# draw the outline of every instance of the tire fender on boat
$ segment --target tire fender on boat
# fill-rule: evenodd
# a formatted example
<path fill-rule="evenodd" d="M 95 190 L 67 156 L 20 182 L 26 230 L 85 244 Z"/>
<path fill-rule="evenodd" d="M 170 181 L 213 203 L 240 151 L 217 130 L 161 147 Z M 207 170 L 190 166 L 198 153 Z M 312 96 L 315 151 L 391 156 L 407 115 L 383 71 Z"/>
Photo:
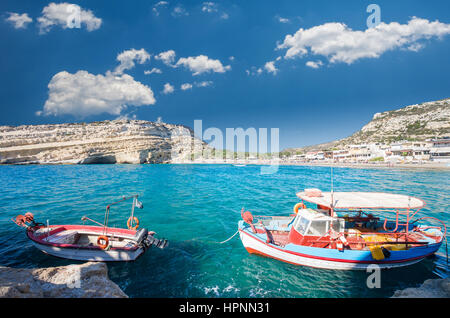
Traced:
<path fill-rule="evenodd" d="M 109 240 L 107 236 L 102 235 L 98 237 L 97 242 L 97 243 L 100 248 L 105 249 L 107 248 L 109 244 Z M 104 243 L 101 242 L 104 241 Z"/>
<path fill-rule="evenodd" d="M 139 226 L 139 221 L 137 217 L 130 217 L 127 221 L 127 225 L 128 229 L 133 230 L 137 230 Z M 133 221 L 137 224 L 133 227 L 131 226 L 132 222 Z"/>

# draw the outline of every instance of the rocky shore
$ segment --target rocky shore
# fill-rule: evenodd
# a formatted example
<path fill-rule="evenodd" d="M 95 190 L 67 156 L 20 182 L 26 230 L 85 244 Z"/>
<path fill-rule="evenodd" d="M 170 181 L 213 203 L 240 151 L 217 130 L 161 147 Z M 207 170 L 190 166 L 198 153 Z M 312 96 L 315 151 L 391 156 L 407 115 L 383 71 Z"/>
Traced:
<path fill-rule="evenodd" d="M 18 269 L 0 266 L 0 297 L 5 298 L 41 298 L 45 297 L 56 298 L 128 298 L 128 296 L 113 282 L 108 278 L 107 264 L 101 263 L 88 262 L 80 265 L 72 265 L 56 267 L 29 269 Z"/>
<path fill-rule="evenodd" d="M 194 141 L 200 142 L 193 137 L 193 132 L 185 126 L 139 120 L 114 120 L 108 121 L 85 123 L 73 123 L 46 125 L 0 126 L 0 164 L 57 164 L 130 163 L 134 164 L 145 163 L 162 163 L 179 162 L 190 158 Z"/>
<path fill-rule="evenodd" d="M 450 281 L 449 277 L 444 279 L 429 279 L 424 282 L 420 287 L 416 288 L 407 288 L 403 290 L 399 290 L 394 293 L 393 298 L 450 298 Z"/>

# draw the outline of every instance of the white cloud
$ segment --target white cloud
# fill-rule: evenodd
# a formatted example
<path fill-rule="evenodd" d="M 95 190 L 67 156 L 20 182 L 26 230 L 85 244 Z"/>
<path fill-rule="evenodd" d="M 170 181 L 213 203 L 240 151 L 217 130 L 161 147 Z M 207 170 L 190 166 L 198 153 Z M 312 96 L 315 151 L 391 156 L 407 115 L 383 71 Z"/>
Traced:
<path fill-rule="evenodd" d="M 265 62 L 264 68 L 268 73 L 272 73 L 275 76 L 278 71 L 278 70 L 275 66 L 274 61 L 270 61 L 266 63 Z"/>
<path fill-rule="evenodd" d="M 227 13 L 223 12 L 219 12 L 219 9 L 217 3 L 213 2 L 203 2 L 202 7 L 202 11 L 206 13 L 216 13 L 220 14 L 220 19 L 228 19 L 229 17 L 229 15 Z"/>
<path fill-rule="evenodd" d="M 406 24 L 401 24 L 394 22 L 387 24 L 383 22 L 376 27 L 367 29 L 363 31 L 354 31 L 342 23 L 327 23 L 307 29 L 300 28 L 294 35 L 287 35 L 282 43 L 278 45 L 277 49 L 287 49 L 284 57 L 287 59 L 296 57 L 300 57 L 310 54 L 325 56 L 331 64 L 341 62 L 350 64 L 361 58 L 377 58 L 387 51 L 401 48 L 405 48 L 411 50 L 417 50 L 416 44 L 433 37 L 441 37 L 450 33 L 450 24 L 442 23 L 438 21 L 431 22 L 425 19 L 414 17 Z"/>
<path fill-rule="evenodd" d="M 150 70 L 145 70 L 144 73 L 145 75 L 149 75 L 155 73 L 160 74 L 163 72 L 158 68 L 153 68 Z"/>
<path fill-rule="evenodd" d="M 185 83 L 181 85 L 181 89 L 184 90 L 192 89 L 193 85 L 189 83 Z"/>
<path fill-rule="evenodd" d="M 176 66 L 183 66 L 187 68 L 192 72 L 194 76 L 207 72 L 223 73 L 231 69 L 231 66 L 223 66 L 220 60 L 215 60 L 208 57 L 204 55 L 198 55 L 200 56 L 184 58 L 180 58 L 176 64 Z"/>
<path fill-rule="evenodd" d="M 171 14 L 172 14 L 173 17 L 187 16 L 190 14 L 181 6 L 176 6 L 173 10 Z"/>
<path fill-rule="evenodd" d="M 212 85 L 214 83 L 211 81 L 203 81 L 201 82 L 195 83 L 197 87 L 207 87 Z"/>
<path fill-rule="evenodd" d="M 144 49 L 137 50 L 135 49 L 129 49 L 131 50 L 126 50 L 121 53 L 117 56 L 117 61 L 121 62 L 120 63 L 116 68 L 114 72 L 114 73 L 118 74 L 122 74 L 125 70 L 133 69 L 135 65 L 135 61 L 140 64 L 142 64 L 146 62 L 146 61 L 150 59 L 150 54 Z"/>
<path fill-rule="evenodd" d="M 169 94 L 174 92 L 174 85 L 173 87 L 170 83 L 166 83 L 164 86 L 163 93 L 165 94 Z"/>
<path fill-rule="evenodd" d="M 48 32 L 53 26 L 60 26 L 65 29 L 68 28 L 80 28 L 83 24 L 89 32 L 101 28 L 102 20 L 94 15 L 91 10 L 83 10 L 79 5 L 63 2 L 65 3 L 51 3 L 42 9 L 42 15 L 37 19 L 38 21 L 41 34 Z"/>
<path fill-rule="evenodd" d="M 159 2 L 154 5 L 152 10 L 156 16 L 159 16 L 160 13 L 159 10 L 160 7 L 165 7 L 170 3 L 166 1 L 161 1 Z"/>
<path fill-rule="evenodd" d="M 318 60 L 319 61 L 307 61 L 306 64 L 305 62 L 306 66 L 316 69 L 322 66 L 323 65 L 322 61 Z"/>
<path fill-rule="evenodd" d="M 203 2 L 202 9 L 203 12 L 207 12 L 209 13 L 216 12 L 218 11 L 217 4 L 213 2 Z"/>
<path fill-rule="evenodd" d="M 157 60 L 161 60 L 164 64 L 171 66 L 175 60 L 175 58 L 176 54 L 174 50 L 167 50 L 169 51 L 162 52 L 155 56 L 156 61 Z"/>
<path fill-rule="evenodd" d="M 281 23 L 288 23 L 291 21 L 287 18 L 285 18 L 278 16 L 277 16 L 278 21 Z"/>
<path fill-rule="evenodd" d="M 13 25 L 15 29 L 23 29 L 27 27 L 28 23 L 30 23 L 34 20 L 33 19 L 29 17 L 27 13 L 20 14 L 16 13 L 9 13 L 9 17 L 5 19 L 5 20 Z"/>
<path fill-rule="evenodd" d="M 118 75 L 108 72 L 104 75 L 101 74 L 97 75 L 91 74 L 84 70 L 80 70 L 74 74 L 69 73 L 65 71 L 60 72 L 53 76 L 48 86 L 49 90 L 49 95 L 41 114 L 48 115 L 72 115 L 78 117 L 83 117 L 105 113 L 114 115 L 118 115 L 129 106 L 136 106 L 151 105 L 156 102 L 151 88 L 135 80 L 130 76 L 126 74 Z"/>

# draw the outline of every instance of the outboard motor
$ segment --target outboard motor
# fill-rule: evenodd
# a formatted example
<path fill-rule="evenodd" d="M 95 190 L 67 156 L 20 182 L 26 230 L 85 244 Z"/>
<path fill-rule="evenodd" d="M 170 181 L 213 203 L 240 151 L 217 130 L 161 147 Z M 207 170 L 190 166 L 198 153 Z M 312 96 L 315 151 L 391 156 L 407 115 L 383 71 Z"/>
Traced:
<path fill-rule="evenodd" d="M 156 238 L 152 235 L 148 236 L 147 236 L 143 243 L 145 247 L 147 247 L 154 246 L 159 248 L 162 249 L 168 246 L 168 241 L 165 239 L 158 239 Z"/>
<path fill-rule="evenodd" d="M 140 244 L 147 238 L 148 234 L 148 230 L 145 228 L 140 228 L 142 229 L 138 230 L 135 236 L 135 241 L 136 239 L 137 244 Z"/>

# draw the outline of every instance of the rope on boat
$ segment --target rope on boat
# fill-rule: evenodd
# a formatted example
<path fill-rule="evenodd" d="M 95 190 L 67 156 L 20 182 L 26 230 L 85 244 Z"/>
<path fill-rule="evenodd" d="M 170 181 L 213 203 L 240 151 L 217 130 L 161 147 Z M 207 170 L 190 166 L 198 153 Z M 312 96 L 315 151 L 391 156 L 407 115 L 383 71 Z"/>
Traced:
<path fill-rule="evenodd" d="M 239 230 L 237 230 L 232 236 L 225 240 L 221 242 L 216 242 L 219 244 L 223 244 L 227 242 L 233 238 L 237 233 L 238 235 Z"/>

